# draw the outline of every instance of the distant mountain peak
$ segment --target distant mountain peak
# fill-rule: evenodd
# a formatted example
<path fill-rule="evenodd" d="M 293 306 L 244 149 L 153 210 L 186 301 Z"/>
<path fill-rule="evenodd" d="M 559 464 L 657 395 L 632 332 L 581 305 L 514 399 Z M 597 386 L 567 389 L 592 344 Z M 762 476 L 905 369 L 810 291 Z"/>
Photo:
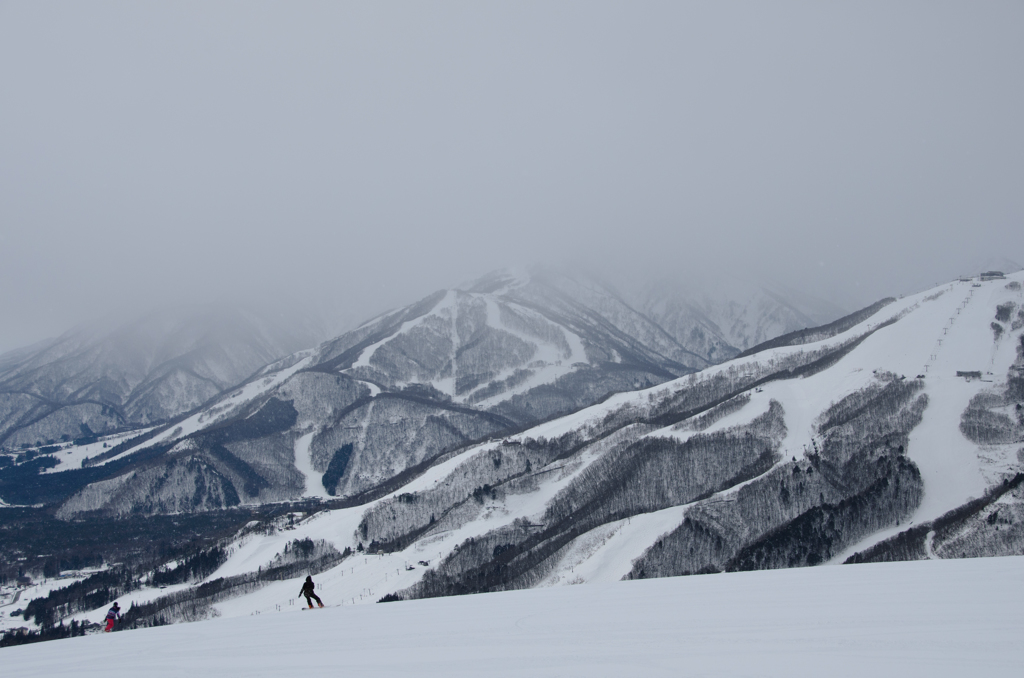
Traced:
<path fill-rule="evenodd" d="M 0 365 L 0 411 L 6 414 L 0 425 L 0 445 L 20 445 L 75 439 L 87 430 L 95 433 L 134 428 L 169 419 L 192 409 L 250 376 L 269 362 L 316 344 L 322 337 L 310 321 L 293 321 L 234 305 L 208 304 L 195 306 L 175 306 L 118 319 L 96 319 L 36 347 L 6 354 Z"/>

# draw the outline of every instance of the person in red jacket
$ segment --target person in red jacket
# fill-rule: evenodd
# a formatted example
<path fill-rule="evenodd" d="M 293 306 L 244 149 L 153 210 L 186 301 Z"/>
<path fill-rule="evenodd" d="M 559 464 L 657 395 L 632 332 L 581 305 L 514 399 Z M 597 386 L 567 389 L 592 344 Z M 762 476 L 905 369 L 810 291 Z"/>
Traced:
<path fill-rule="evenodd" d="M 316 601 L 320 608 L 323 608 L 324 606 L 320 598 L 314 593 L 315 585 L 309 575 L 307 577 L 300 591 L 300 595 L 305 597 L 309 608 L 312 609 L 313 607 L 312 599 Z"/>
<path fill-rule="evenodd" d="M 103 632 L 111 632 L 113 629 L 116 621 L 120 619 L 120 609 L 118 604 L 116 601 L 108 612 L 105 618 L 106 620 L 106 626 Z"/>

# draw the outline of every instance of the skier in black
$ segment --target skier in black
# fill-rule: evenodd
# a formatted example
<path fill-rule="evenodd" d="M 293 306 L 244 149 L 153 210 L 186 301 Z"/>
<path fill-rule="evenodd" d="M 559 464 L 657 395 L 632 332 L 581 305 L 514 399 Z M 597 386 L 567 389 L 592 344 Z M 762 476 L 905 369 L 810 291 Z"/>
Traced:
<path fill-rule="evenodd" d="M 308 575 L 300 591 L 300 595 L 305 597 L 309 608 L 313 609 L 313 604 L 312 600 L 316 600 L 316 601 L 320 608 L 323 608 L 324 606 L 320 598 L 314 593 L 315 585 L 310 575 L 309 577 Z"/>

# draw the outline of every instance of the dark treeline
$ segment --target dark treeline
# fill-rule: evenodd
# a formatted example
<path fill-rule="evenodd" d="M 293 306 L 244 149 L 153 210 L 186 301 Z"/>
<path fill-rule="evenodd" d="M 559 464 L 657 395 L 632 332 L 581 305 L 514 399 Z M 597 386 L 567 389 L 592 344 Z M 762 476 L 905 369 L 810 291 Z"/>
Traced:
<path fill-rule="evenodd" d="M 129 609 L 118 628 L 131 628 L 201 618 L 209 613 L 212 603 L 261 586 L 266 582 L 296 577 L 308 573 L 316 574 L 332 567 L 350 554 L 350 550 L 340 553 L 324 540 L 303 539 L 290 541 L 268 567 L 242 577 L 216 580 L 157 600 L 141 607 L 132 605 L 131 594 L 143 585 L 162 586 L 200 581 L 210 576 L 230 555 L 226 546 L 233 538 L 250 534 L 271 534 L 294 523 L 296 505 L 262 507 L 259 511 L 235 515 L 228 521 L 223 514 L 199 514 L 145 519 L 150 531 L 166 525 L 162 540 L 147 539 L 151 547 L 121 554 L 127 561 L 51 592 L 45 597 L 33 599 L 18 613 L 38 626 L 38 630 L 14 630 L 3 636 L 7 645 L 69 637 L 73 627 L 76 635 L 84 634 L 90 624 L 67 626 L 63 624 L 68 616 L 85 611 L 102 610 L 116 600 Z M 323 507 L 311 502 L 301 508 L 317 511 Z M 111 521 L 104 519 L 95 522 L 116 524 L 129 521 Z M 190 529 L 202 530 L 202 535 L 192 533 Z M 82 523 L 75 523 L 79 531 Z"/>
<path fill-rule="evenodd" d="M 156 570 L 151 579 L 151 586 L 165 586 L 201 580 L 212 574 L 227 560 L 228 554 L 224 548 L 218 546 L 207 550 L 203 550 L 188 557 L 174 568 Z"/>
<path fill-rule="evenodd" d="M 392 480 L 400 475 L 405 483 L 409 478 L 404 473 L 410 469 L 421 469 L 448 453 L 507 430 L 515 425 L 510 420 L 485 412 L 405 393 L 382 393 L 374 398 L 356 403 L 352 408 L 340 413 L 333 422 L 313 438 L 310 447 L 315 467 L 327 469 L 333 465 L 327 480 L 334 495 L 361 502 L 380 495 L 377 491 L 396 485 Z M 352 451 L 345 455 L 349 445 Z"/>
<path fill-rule="evenodd" d="M 72 620 L 66 627 L 62 622 L 54 626 L 43 628 L 38 630 L 16 629 L 5 632 L 0 636 L 0 647 L 6 647 L 44 641 L 55 640 L 73 637 L 84 636 L 89 625 L 88 623 L 79 624 L 76 620 Z"/>
<path fill-rule="evenodd" d="M 523 394 L 518 394 L 499 403 L 491 409 L 523 426 L 556 418 L 579 410 L 596 402 L 601 402 L 613 394 L 647 388 L 679 376 L 641 365 L 614 363 L 606 363 L 596 367 L 582 366 L 548 384 L 541 385 Z M 679 374 L 693 373 L 693 369 L 681 369 Z"/>
<path fill-rule="evenodd" d="M 332 456 L 327 468 L 322 477 L 322 483 L 324 487 L 331 496 L 335 495 L 338 483 L 344 474 L 352 455 L 353 449 L 353 443 L 346 443 L 336 450 Z"/>
<path fill-rule="evenodd" d="M 27 508 L 4 508 L 5 521 L 0 522 L 0 581 L 12 581 L 19 576 L 51 578 L 66 570 L 77 570 L 109 563 L 131 563 L 143 569 L 210 547 L 226 535 L 233 534 L 249 521 L 274 514 L 275 509 L 267 507 L 169 516 L 130 516 L 122 519 L 91 517 L 71 521 L 57 520 L 47 509 Z"/>
<path fill-rule="evenodd" d="M 778 402 L 772 401 L 767 412 L 744 426 L 708 434 L 697 434 L 683 441 L 668 437 L 646 437 L 623 449 L 613 449 L 588 467 L 550 503 L 544 517 L 545 523 L 555 523 L 571 518 L 595 526 L 611 520 L 612 516 L 625 517 L 692 502 L 770 470 L 777 459 L 777 449 L 786 432 L 782 407 Z"/>
<path fill-rule="evenodd" d="M 970 441 L 983 445 L 994 445 L 1024 442 L 1024 335 L 1021 335 L 1017 348 L 1017 357 L 1008 370 L 1005 389 L 988 391 L 980 393 L 973 398 L 961 417 L 960 430 Z"/>
<path fill-rule="evenodd" d="M 635 562 L 631 577 L 640 578 L 795 565 L 812 565 L 829 559 L 869 532 L 907 518 L 921 501 L 922 483 L 916 466 L 905 457 L 908 434 L 919 422 L 927 402 L 925 395 L 914 397 L 922 384 L 895 380 L 849 396 L 823 413 L 818 431 L 822 446 L 803 460 L 784 463 L 747 485 L 723 502 L 704 502 L 692 508 L 681 526 L 664 537 Z"/>
<path fill-rule="evenodd" d="M 936 556 L 961 558 L 1012 555 L 1019 555 L 1024 549 L 1024 474 L 1018 473 L 989 489 L 983 497 L 971 500 L 932 521 L 912 527 L 848 558 L 846 563 L 888 562 L 925 559 L 929 557 L 929 547 Z M 1024 462 L 1024 453 L 1020 453 L 1019 461 Z"/>
<path fill-rule="evenodd" d="M 275 556 L 270 565 L 271 569 L 284 565 L 296 563 L 305 563 L 325 561 L 335 558 L 340 558 L 341 554 L 336 550 L 332 544 L 323 539 L 315 540 L 307 538 L 288 541 L 283 551 Z"/>
<path fill-rule="evenodd" d="M 97 456 L 84 461 L 82 468 L 50 474 L 40 474 L 39 470 L 56 464 L 57 460 L 48 456 L 39 458 L 28 463 L 0 470 L 0 494 L 8 503 L 50 505 L 62 502 L 89 484 L 116 476 L 130 467 L 145 469 L 155 461 L 162 458 L 171 449 L 171 445 L 155 445 L 118 459 L 113 458 L 149 440 L 167 427 L 157 428 L 127 440 Z M 203 434 L 199 439 L 213 445 L 230 441 L 261 437 L 286 428 L 295 421 L 295 411 L 290 403 L 271 398 L 247 417 L 232 419 Z M 206 479 L 217 485 L 217 467 L 240 486 L 257 490 L 264 481 L 253 469 L 223 448 L 212 450 L 210 459 L 198 461 L 194 459 L 170 462 L 207 475 Z M 233 484 L 228 477 L 219 491 L 206 494 L 196 508 L 224 508 L 238 505 L 240 500 Z M 156 496 L 150 503 L 154 512 L 163 508 Z M 177 507 L 186 510 L 190 507 Z"/>
<path fill-rule="evenodd" d="M 557 561 L 557 554 L 571 540 L 604 523 L 689 502 L 766 472 L 777 461 L 777 448 L 785 434 L 782 407 L 773 401 L 768 411 L 747 425 L 709 434 L 699 433 L 682 440 L 672 437 L 630 437 L 609 441 L 608 449 L 550 502 L 540 525 L 521 520 L 464 543 L 435 569 L 427 573 L 421 583 L 402 595 L 422 597 L 530 586 L 546 574 Z"/>
<path fill-rule="evenodd" d="M 453 472 L 429 489 L 414 493 L 406 493 L 380 503 L 366 512 L 359 526 L 360 539 L 370 542 L 371 550 L 395 550 L 407 544 L 430 528 L 443 531 L 472 518 L 478 513 L 481 501 L 485 495 L 484 488 L 495 497 L 508 491 L 506 484 L 542 468 L 577 447 L 581 441 L 580 435 L 574 432 L 555 439 L 527 439 L 520 443 L 504 443 L 493 449 L 478 453 L 458 466 Z"/>
<path fill-rule="evenodd" d="M 124 441 L 113 447 L 93 457 L 84 459 L 82 463 L 83 467 L 95 465 L 119 455 L 151 439 L 166 429 L 166 427 L 157 426 L 150 431 L 133 437 Z"/>
<path fill-rule="evenodd" d="M 105 465 L 74 469 L 54 473 L 40 474 L 41 470 L 55 466 L 59 461 L 53 456 L 43 456 L 19 465 L 0 469 L 0 494 L 6 502 L 13 504 L 34 505 L 40 504 L 51 505 L 61 502 L 90 483 L 111 477 L 133 464 L 144 463 L 163 454 L 170 446 L 156 445 L 151 448 L 137 452 L 127 457 L 114 460 Z"/>
<path fill-rule="evenodd" d="M 688 386 L 669 397 L 654 403 L 648 412 L 640 415 L 645 421 L 662 426 L 676 424 L 701 414 L 749 390 L 772 381 L 810 376 L 826 369 L 840 360 L 874 332 L 896 320 L 892 319 L 859 336 L 847 340 L 841 343 L 812 350 L 797 350 L 781 353 L 768 359 L 730 365 L 728 369 L 716 371 L 710 375 L 690 375 Z M 621 418 L 629 415 L 629 407 L 609 416 Z"/>
<path fill-rule="evenodd" d="M 79 612 L 97 609 L 109 604 L 126 594 L 140 587 L 138 571 L 122 565 L 92 575 L 69 586 L 51 591 L 46 598 L 37 598 L 30 601 L 21 614 L 25 620 L 32 619 L 35 624 L 43 628 L 52 627 L 58 620 Z"/>
<path fill-rule="evenodd" d="M 746 357 L 769 349 L 810 343 L 826 339 L 846 331 L 867 319 L 886 306 L 896 301 L 896 298 L 889 297 L 880 300 L 860 310 L 838 319 L 828 324 L 816 327 L 799 330 L 774 338 L 743 351 L 737 357 Z"/>
<path fill-rule="evenodd" d="M 826 502 L 812 508 L 787 524 L 745 547 L 730 561 L 726 569 L 735 571 L 810 566 L 827 561 L 857 538 L 870 533 L 886 523 L 886 516 L 909 516 L 921 501 L 921 477 L 912 463 L 903 456 L 887 456 L 879 459 L 885 467 L 882 475 L 861 492 L 843 499 L 836 504 Z"/>
<path fill-rule="evenodd" d="M 736 396 L 706 411 L 705 413 L 676 424 L 673 428 L 678 431 L 703 431 L 719 420 L 745 407 L 751 401 L 751 394 L 747 392 Z"/>
<path fill-rule="evenodd" d="M 1007 376 L 1007 397 L 1018 403 L 1024 402 L 1024 334 L 1021 334 L 1017 348 L 1017 358 L 1011 367 Z"/>
<path fill-rule="evenodd" d="M 236 507 L 244 503 L 289 498 L 301 489 L 297 472 L 292 472 L 294 489 L 280 489 L 277 477 L 268 478 L 280 464 L 262 463 L 273 457 L 293 459 L 293 446 L 280 435 L 296 422 L 297 412 L 292 403 L 272 396 L 265 401 L 251 404 L 244 412 L 178 443 L 158 444 L 121 459 L 115 459 L 104 465 L 81 469 L 94 475 L 87 482 L 126 476 L 126 482 L 100 506 L 92 505 L 89 499 L 77 494 L 65 502 L 56 515 L 67 520 L 90 511 L 121 517 L 131 514 L 185 513 Z M 130 464 L 133 471 L 132 475 L 122 476 Z"/>

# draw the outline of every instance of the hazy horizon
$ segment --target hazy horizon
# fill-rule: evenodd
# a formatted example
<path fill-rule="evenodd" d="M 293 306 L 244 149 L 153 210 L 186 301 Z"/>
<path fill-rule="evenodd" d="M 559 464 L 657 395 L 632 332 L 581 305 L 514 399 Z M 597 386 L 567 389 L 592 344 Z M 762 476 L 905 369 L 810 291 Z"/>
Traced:
<path fill-rule="evenodd" d="M 0 354 L 61 333 L 85 321 L 175 304 L 242 302 L 318 314 L 336 330 L 505 266 L 583 267 L 613 281 L 653 278 L 704 282 L 733 275 L 785 285 L 852 310 L 884 296 L 909 293 L 1000 260 L 1024 263 L 1024 88 L 1024 5 L 1012 2 L 887 4 L 563 3 L 176 3 L 170 4 L 0 2 Z"/>

